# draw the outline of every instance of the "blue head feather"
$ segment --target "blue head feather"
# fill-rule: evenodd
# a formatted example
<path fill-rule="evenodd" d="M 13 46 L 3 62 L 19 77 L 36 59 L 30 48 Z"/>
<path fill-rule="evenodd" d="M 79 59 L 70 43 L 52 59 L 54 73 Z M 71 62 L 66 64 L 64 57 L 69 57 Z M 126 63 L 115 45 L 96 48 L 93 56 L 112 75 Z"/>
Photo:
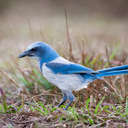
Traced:
<path fill-rule="evenodd" d="M 27 50 L 29 54 L 26 56 L 35 57 L 38 59 L 40 65 L 40 69 L 43 69 L 41 68 L 43 63 L 47 63 L 57 58 L 59 55 L 51 46 L 43 42 L 36 42 L 32 44 L 27 48 L 26 52 Z"/>

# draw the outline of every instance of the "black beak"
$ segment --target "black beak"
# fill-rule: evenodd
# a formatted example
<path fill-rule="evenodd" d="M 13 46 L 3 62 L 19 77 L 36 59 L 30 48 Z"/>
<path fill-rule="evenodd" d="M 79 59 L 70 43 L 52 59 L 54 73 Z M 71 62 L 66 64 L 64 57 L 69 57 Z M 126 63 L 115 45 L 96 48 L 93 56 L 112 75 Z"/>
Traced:
<path fill-rule="evenodd" d="M 28 56 L 29 55 L 29 51 L 25 51 L 19 55 L 18 58 L 22 58 Z"/>

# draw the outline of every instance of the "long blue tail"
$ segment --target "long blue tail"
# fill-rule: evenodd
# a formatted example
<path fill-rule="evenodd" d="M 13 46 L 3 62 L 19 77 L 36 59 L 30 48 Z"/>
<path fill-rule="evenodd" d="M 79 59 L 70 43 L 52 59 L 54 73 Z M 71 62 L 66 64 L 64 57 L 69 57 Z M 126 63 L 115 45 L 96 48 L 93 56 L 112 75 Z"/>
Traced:
<path fill-rule="evenodd" d="M 100 77 L 109 76 L 119 75 L 124 74 L 128 74 L 128 65 L 122 65 L 124 66 L 120 66 L 108 68 L 100 70 L 97 71 L 99 72 L 96 76 L 100 78 Z"/>

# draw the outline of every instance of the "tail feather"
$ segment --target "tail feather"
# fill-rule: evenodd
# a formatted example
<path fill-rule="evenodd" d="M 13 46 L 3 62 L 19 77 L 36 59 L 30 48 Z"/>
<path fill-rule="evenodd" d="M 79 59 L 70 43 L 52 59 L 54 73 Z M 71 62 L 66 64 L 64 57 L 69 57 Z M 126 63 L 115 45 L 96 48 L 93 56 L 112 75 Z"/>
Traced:
<path fill-rule="evenodd" d="M 97 71 L 100 73 L 105 73 L 109 72 L 116 71 L 128 70 L 128 65 L 122 65 L 124 66 L 120 66 L 108 68 L 100 70 Z"/>
<path fill-rule="evenodd" d="M 111 76 L 124 74 L 128 74 L 128 70 L 118 70 L 120 71 L 116 70 L 118 71 L 109 71 L 111 72 L 107 71 L 109 72 L 104 72 L 97 74 L 97 77 L 102 78 L 100 77 Z"/>

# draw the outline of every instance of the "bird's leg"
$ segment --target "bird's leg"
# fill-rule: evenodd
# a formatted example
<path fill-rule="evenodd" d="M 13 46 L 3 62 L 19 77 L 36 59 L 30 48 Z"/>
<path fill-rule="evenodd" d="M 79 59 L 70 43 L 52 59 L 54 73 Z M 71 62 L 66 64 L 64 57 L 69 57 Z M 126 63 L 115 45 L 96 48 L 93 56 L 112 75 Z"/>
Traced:
<path fill-rule="evenodd" d="M 64 92 L 63 94 L 63 98 L 61 102 L 56 106 L 59 107 L 65 103 L 67 99 L 67 96 Z"/>
<path fill-rule="evenodd" d="M 70 102 L 68 104 L 64 110 L 67 110 L 70 105 L 71 105 L 75 98 L 75 96 L 71 93 L 73 92 L 68 92 L 67 95 Z"/>

